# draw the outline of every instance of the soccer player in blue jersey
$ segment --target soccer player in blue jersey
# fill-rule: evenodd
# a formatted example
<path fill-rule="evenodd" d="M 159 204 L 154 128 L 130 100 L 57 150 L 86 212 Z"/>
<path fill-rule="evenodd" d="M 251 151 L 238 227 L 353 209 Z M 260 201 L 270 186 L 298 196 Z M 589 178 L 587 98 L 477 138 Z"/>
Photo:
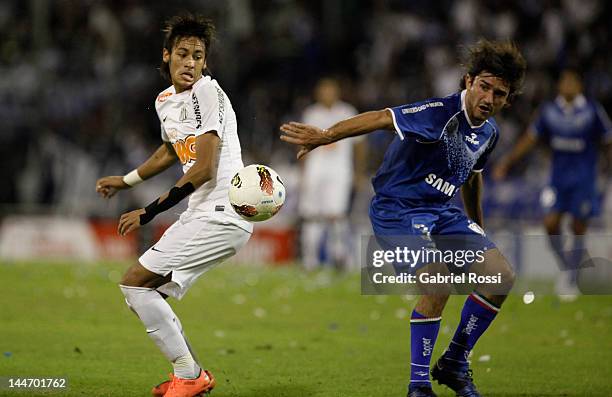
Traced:
<path fill-rule="evenodd" d="M 581 75 L 576 69 L 566 68 L 560 72 L 558 83 L 558 96 L 552 101 L 546 102 L 537 112 L 535 120 L 510 153 L 500 161 L 494 170 L 494 178 L 498 180 L 503 179 L 511 167 L 524 157 L 527 153 L 540 142 L 552 150 L 552 169 L 549 185 L 542 193 L 542 204 L 546 207 L 547 213 L 543 222 L 550 239 L 550 244 L 560 263 L 560 267 L 567 271 L 560 274 L 557 284 L 557 292 L 562 300 L 574 300 L 579 292 L 576 285 L 578 268 L 584 251 L 584 238 L 590 217 L 597 215 L 599 208 L 598 192 L 596 187 L 598 156 L 602 145 L 612 143 L 612 124 L 600 103 L 584 97 Z M 571 230 L 575 236 L 573 249 L 566 254 L 563 251 L 560 224 L 565 213 L 572 216 Z"/>
<path fill-rule="evenodd" d="M 474 345 L 496 316 L 514 281 L 514 273 L 510 265 L 483 231 L 483 216 L 480 202 L 483 181 L 480 173 L 499 136 L 499 129 L 492 116 L 510 103 L 521 87 L 526 67 L 525 59 L 513 43 L 482 40 L 469 49 L 465 75 L 461 82 L 462 91 L 443 98 L 434 98 L 413 104 L 363 113 L 322 130 L 313 126 L 292 122 L 281 126 L 282 140 L 300 146 L 298 159 L 317 147 L 346 138 L 380 130 L 394 131 L 396 135 L 386 152 L 382 165 L 373 180 L 375 195 L 371 203 L 369 215 L 377 240 L 390 236 L 424 236 L 460 235 L 472 237 L 487 249 L 484 254 L 484 267 L 489 274 L 501 274 L 502 284 L 492 291 L 480 284 L 468 297 L 463 308 L 460 322 L 449 347 L 431 370 L 433 379 L 453 389 L 460 397 L 480 397 L 472 380 L 467 358 Z M 449 296 L 449 289 L 425 292 L 419 299 L 411 316 L 411 375 L 408 397 L 435 397 L 429 376 L 431 356 L 439 329 L 442 313 Z M 462 194 L 465 212 L 447 202 L 460 190 Z"/>

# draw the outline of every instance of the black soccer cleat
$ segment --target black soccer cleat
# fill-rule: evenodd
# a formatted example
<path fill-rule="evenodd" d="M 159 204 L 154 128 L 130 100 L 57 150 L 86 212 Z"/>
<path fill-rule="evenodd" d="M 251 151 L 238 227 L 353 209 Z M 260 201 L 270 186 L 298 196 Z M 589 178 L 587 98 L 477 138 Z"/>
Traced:
<path fill-rule="evenodd" d="M 431 376 L 438 384 L 445 385 L 454 391 L 457 397 L 482 397 L 477 390 L 472 378 L 472 371 L 468 368 L 460 368 L 454 365 L 450 364 L 442 358 L 440 358 L 431 370 Z"/>
<path fill-rule="evenodd" d="M 424 386 L 410 387 L 409 388 L 407 396 L 408 397 L 437 397 L 437 396 L 433 391 L 431 387 L 432 386 L 426 385 L 428 386 L 422 385 Z"/>

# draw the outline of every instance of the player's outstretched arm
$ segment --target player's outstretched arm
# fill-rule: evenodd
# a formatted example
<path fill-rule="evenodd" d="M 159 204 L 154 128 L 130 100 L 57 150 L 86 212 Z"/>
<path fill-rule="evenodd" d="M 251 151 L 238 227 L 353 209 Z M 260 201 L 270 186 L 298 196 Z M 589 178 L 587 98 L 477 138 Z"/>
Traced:
<path fill-rule="evenodd" d="M 110 198 L 115 195 L 117 191 L 129 188 L 164 171 L 177 161 L 177 157 L 172 146 L 169 142 L 164 142 L 147 160 L 136 169 L 123 176 L 106 176 L 97 180 L 96 185 L 96 190 L 103 198 Z"/>
<path fill-rule="evenodd" d="M 125 235 L 145 224 L 151 221 L 156 215 L 169 209 L 181 201 L 192 193 L 203 184 L 215 176 L 218 159 L 218 149 L 220 140 L 214 130 L 196 137 L 195 146 L 196 160 L 190 168 L 169 191 L 161 196 L 144 208 L 131 211 L 122 215 L 119 222 L 118 231 L 119 235 Z"/>
<path fill-rule="evenodd" d="M 388 110 L 382 110 L 362 113 L 350 118 L 339 122 L 327 129 L 321 129 L 317 127 L 306 124 L 294 122 L 284 124 L 279 128 L 283 133 L 280 140 L 300 146 L 302 147 L 298 153 L 298 159 L 302 157 L 312 150 L 319 146 L 329 144 L 345 138 L 361 135 L 382 129 L 393 130 L 394 128 L 392 116 Z"/>

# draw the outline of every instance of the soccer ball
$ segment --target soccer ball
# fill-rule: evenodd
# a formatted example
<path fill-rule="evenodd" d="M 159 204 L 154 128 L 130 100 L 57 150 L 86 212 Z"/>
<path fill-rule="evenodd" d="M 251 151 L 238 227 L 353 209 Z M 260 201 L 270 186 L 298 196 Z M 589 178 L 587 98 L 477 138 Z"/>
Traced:
<path fill-rule="evenodd" d="M 234 175 L 231 181 L 229 191 L 229 201 L 236 212 L 243 218 L 249 221 L 256 222 L 267 220 L 277 213 L 283 205 L 285 198 L 285 188 L 283 182 L 274 170 L 264 165 L 254 164 L 244 168 Z"/>

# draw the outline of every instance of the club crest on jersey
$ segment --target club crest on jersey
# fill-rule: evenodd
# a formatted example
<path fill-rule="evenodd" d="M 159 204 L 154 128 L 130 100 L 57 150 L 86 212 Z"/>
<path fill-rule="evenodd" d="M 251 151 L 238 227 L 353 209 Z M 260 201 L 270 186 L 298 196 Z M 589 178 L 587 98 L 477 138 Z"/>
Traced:
<path fill-rule="evenodd" d="M 180 122 L 184 122 L 187 118 L 188 113 L 186 105 L 183 105 L 180 112 L 179 119 Z"/>

